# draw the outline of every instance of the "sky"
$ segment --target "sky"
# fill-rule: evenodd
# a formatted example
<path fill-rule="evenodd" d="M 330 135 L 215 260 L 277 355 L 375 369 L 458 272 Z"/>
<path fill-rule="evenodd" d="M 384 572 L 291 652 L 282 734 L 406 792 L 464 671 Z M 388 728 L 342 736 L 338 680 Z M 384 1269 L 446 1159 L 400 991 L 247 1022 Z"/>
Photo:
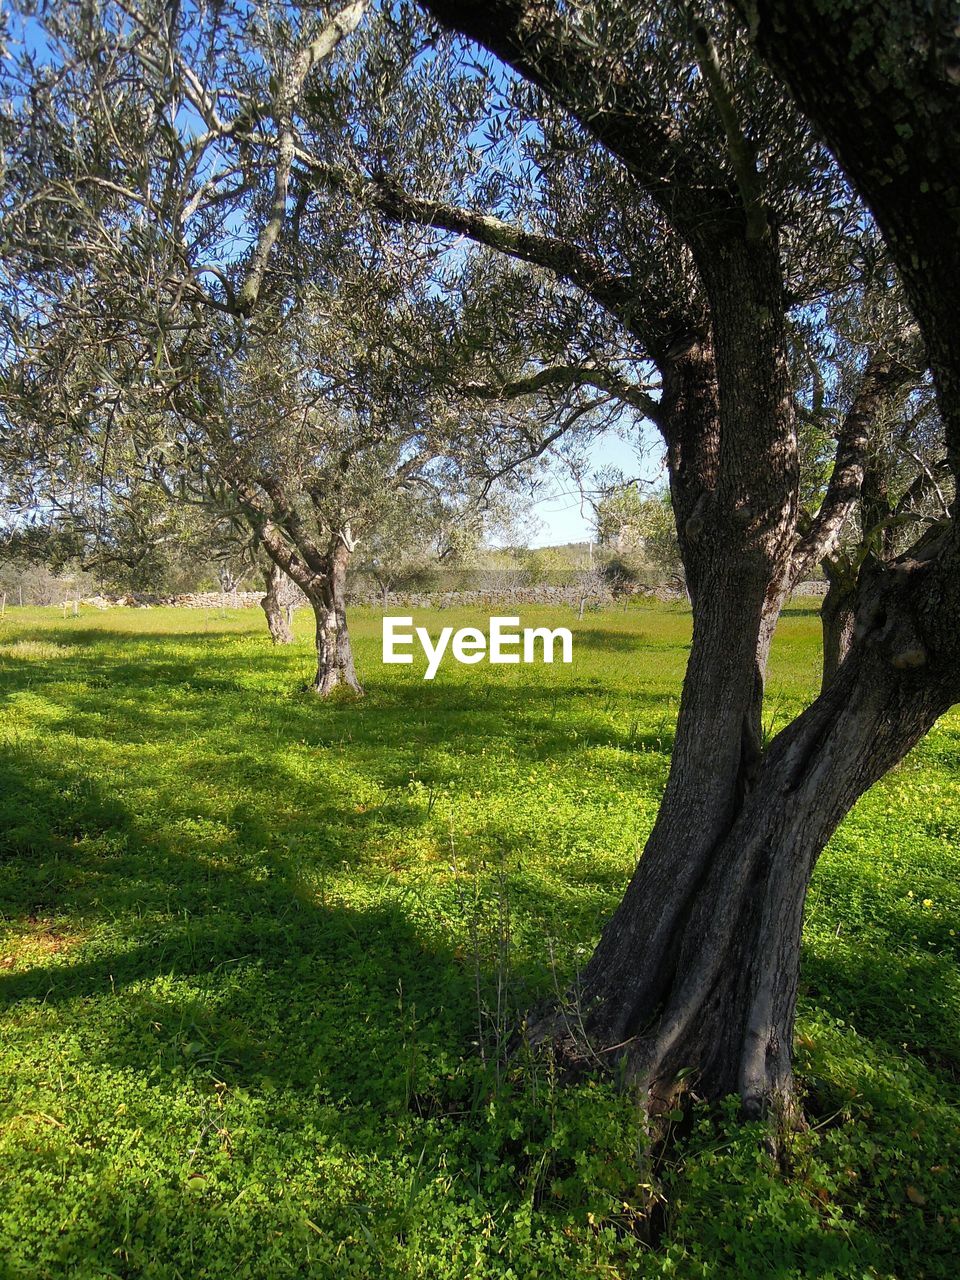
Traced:
<path fill-rule="evenodd" d="M 569 473 L 558 462 L 550 468 L 544 487 L 545 493 L 533 506 L 533 514 L 536 524 L 529 541 L 529 546 L 540 547 L 592 540 L 591 509 Z M 628 479 L 642 477 L 650 482 L 651 489 L 660 487 L 667 482 L 661 464 L 663 449 L 655 430 L 648 423 L 639 448 L 612 430 L 597 438 L 589 452 L 589 471 L 596 471 L 603 467 L 616 467 Z"/>

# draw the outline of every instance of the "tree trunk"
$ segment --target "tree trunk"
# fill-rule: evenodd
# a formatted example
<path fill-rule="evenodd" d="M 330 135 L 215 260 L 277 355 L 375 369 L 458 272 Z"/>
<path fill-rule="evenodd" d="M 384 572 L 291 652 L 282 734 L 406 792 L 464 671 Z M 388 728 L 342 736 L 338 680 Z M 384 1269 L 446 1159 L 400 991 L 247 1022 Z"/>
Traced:
<path fill-rule="evenodd" d="M 356 674 L 346 616 L 346 574 L 354 544 L 349 528 L 332 533 L 326 550 L 305 537 L 295 552 L 272 522 L 266 521 L 259 531 L 264 548 L 276 565 L 280 566 L 306 597 L 314 611 L 316 622 L 317 671 L 312 688 L 323 697 L 344 686 L 359 695 L 363 691 Z"/>
<path fill-rule="evenodd" d="M 266 593 L 260 602 L 265 614 L 271 637 L 275 644 L 289 644 L 293 642 L 292 623 L 292 608 L 282 604 L 280 594 L 284 576 L 282 569 L 272 563 L 265 571 Z"/>
<path fill-rule="evenodd" d="M 794 1113 L 791 1053 L 804 903 L 811 873 L 827 840 L 860 795 L 899 761 L 958 697 L 956 641 L 934 611 L 957 618 L 960 590 L 947 569 L 914 561 L 878 571 L 857 612 L 857 635 L 849 656 L 817 700 L 774 740 L 757 764 L 742 806 L 689 873 L 685 848 L 672 840 L 692 802 L 685 761 L 677 761 L 655 829 L 621 906 L 607 926 L 577 988 L 578 1018 L 551 1013 L 530 1027 L 534 1040 L 554 1039 L 567 1061 L 622 1060 L 628 1073 L 646 1087 L 652 1112 L 672 1106 L 682 1086 L 714 1099 L 737 1092 L 748 1115 L 774 1110 L 790 1119 Z M 584 1039 L 571 1035 L 570 1026 L 583 1027 Z"/>
<path fill-rule="evenodd" d="M 667 993 L 690 900 L 752 788 L 761 757 L 764 674 L 773 632 L 789 584 L 796 497 L 796 467 L 791 400 L 785 392 L 787 373 L 782 356 L 780 289 L 774 252 L 768 247 L 745 255 L 732 248 L 724 266 L 736 285 L 735 292 L 766 300 L 766 308 L 724 305 L 713 336 L 694 335 L 671 356 L 664 373 L 664 406 L 673 502 L 694 620 L 692 644 L 682 692 L 669 776 L 657 818 L 641 861 L 583 976 L 591 999 L 606 1007 L 604 1039 L 610 1045 L 635 1035 L 635 1010 L 655 1010 Z M 735 366 L 727 378 L 738 394 L 719 395 L 721 366 Z M 721 457 L 720 436 L 739 442 Z"/>
<path fill-rule="evenodd" d="M 552 1040 L 570 1063 L 622 1059 L 629 1074 L 646 1086 L 651 1112 L 672 1105 L 683 1078 L 708 1098 L 739 1092 L 746 1113 L 793 1112 L 791 1050 L 803 911 L 809 878 L 821 849 L 858 796 L 905 754 L 951 702 L 940 676 L 932 679 L 911 606 L 903 603 L 908 584 L 924 581 L 925 567 L 908 563 L 872 582 L 856 660 L 848 660 L 815 704 L 764 751 L 760 726 L 764 676 L 772 634 L 795 569 L 797 458 L 780 334 L 773 330 L 778 283 L 770 251 L 759 245 L 746 255 L 735 244 L 711 263 L 719 438 L 725 449 L 712 454 L 709 395 L 692 396 L 690 370 L 663 377 L 674 506 L 693 605 L 694 627 L 667 787 L 643 857 L 579 982 L 577 1017 L 554 1010 L 529 1025 L 533 1041 Z M 710 349 L 701 341 L 684 349 L 687 365 L 696 356 L 709 374 Z M 942 601 L 955 590 L 940 579 L 929 598 Z"/>
<path fill-rule="evenodd" d="M 825 690 L 835 677 L 852 644 L 854 635 L 856 583 L 848 575 L 826 568 L 829 585 L 821 605 L 821 625 L 823 654 L 821 691 Z"/>
<path fill-rule="evenodd" d="M 347 622 L 345 601 L 346 573 L 350 552 L 339 540 L 330 551 L 328 573 L 322 578 L 315 579 L 309 588 L 304 588 L 315 614 L 316 624 L 317 672 L 313 687 L 320 696 L 327 696 L 339 688 L 347 688 L 360 695 L 363 691 L 356 674 Z"/>

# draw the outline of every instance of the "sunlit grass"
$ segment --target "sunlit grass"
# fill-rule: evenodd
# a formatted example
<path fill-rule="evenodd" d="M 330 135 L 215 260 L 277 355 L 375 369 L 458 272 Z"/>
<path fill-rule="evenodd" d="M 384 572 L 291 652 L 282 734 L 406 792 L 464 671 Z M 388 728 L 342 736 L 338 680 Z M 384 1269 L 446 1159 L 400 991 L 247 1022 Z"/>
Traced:
<path fill-rule="evenodd" d="M 793 1179 L 773 1178 L 758 1139 L 705 1116 L 670 1167 L 650 1169 L 635 1101 L 601 1085 L 568 1088 L 500 1068 L 491 1052 L 513 1013 L 565 981 L 588 953 L 645 843 L 665 777 L 690 627 L 680 606 L 633 607 L 575 618 L 524 610 L 524 625 L 569 625 L 575 634 L 572 666 L 443 666 L 430 684 L 417 666 L 381 666 L 379 614 L 357 610 L 351 622 L 366 699 L 325 706 L 301 687 L 311 674 L 309 619 L 298 618 L 296 646 L 274 650 L 258 613 L 122 609 L 65 619 L 46 610 L 8 610 L 0 628 L 0 988 L 8 1005 L 0 1029 L 0 1250 L 11 1276 L 812 1276 L 955 1276 L 960 1198 L 960 985 L 957 968 L 960 861 L 960 717 L 948 716 L 902 766 L 864 798 L 838 832 L 815 874 L 807 920 L 798 1056 L 815 1130 L 799 1141 Z M 800 709 L 818 686 L 818 620 L 809 605 L 787 611 L 773 656 L 765 721 L 771 734 Z M 666 1231 L 654 1254 L 638 1239 L 651 1194 L 663 1199 Z M 432 630 L 478 622 L 476 614 L 447 610 L 415 618 Z"/>

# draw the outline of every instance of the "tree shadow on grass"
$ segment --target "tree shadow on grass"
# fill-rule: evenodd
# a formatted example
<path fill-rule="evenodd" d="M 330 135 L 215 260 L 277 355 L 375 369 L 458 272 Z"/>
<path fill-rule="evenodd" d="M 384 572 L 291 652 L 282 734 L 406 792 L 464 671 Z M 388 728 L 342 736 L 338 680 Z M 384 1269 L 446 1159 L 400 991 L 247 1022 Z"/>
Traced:
<path fill-rule="evenodd" d="M 198 1065 L 228 1082 L 252 1087 L 263 1077 L 314 1088 L 320 1080 L 332 1095 L 368 1100 L 397 1088 L 398 997 L 420 1009 L 418 1033 L 425 1054 L 458 1049 L 474 1020 L 476 974 L 417 930 L 400 901 L 373 890 L 363 908 L 322 900 L 302 882 L 294 859 L 272 850 L 233 849 L 231 859 L 194 856 L 148 835 L 121 803 L 88 783 L 80 803 L 74 796 L 76 774 L 47 770 L 38 776 L 24 752 L 0 752 L 0 794 L 16 795 L 21 821 L 0 831 L 0 908 L 13 927 L 5 945 L 9 967 L 0 970 L 0 1002 L 38 1002 L 92 1021 L 91 1054 L 114 1067 L 153 1073 Z M 46 919 L 98 926 L 90 940 L 39 964 L 32 955 L 21 969 L 17 950 L 36 939 L 36 928 L 20 927 Z"/>
<path fill-rule="evenodd" d="M 600 651 L 631 654 L 647 651 L 686 653 L 690 648 L 689 641 L 659 639 L 637 630 L 619 630 L 583 627 L 572 629 L 574 645 L 583 644 Z"/>
<path fill-rule="evenodd" d="M 349 705 L 329 704 L 273 679 L 289 669 L 289 661 L 268 651 L 255 657 L 262 682 L 253 688 L 244 681 L 244 661 L 232 650 L 227 658 L 204 644 L 204 657 L 191 656 L 189 667 L 169 661 L 90 658 L 84 663 L 50 660 L 0 679 L 0 696 L 14 694 L 27 684 L 34 692 L 46 691 L 63 706 L 63 719 L 51 721 L 51 728 L 84 735 L 137 741 L 169 734 L 175 724 L 180 734 L 223 732 L 234 750 L 262 754 L 265 748 L 297 743 L 322 748 L 349 745 L 351 751 L 383 753 L 385 747 L 415 758 L 429 747 L 446 746 L 480 754 L 508 728 L 524 754 L 535 760 L 571 753 L 593 745 L 660 750 L 671 741 L 676 704 L 671 695 L 634 690 L 627 695 L 596 682 L 572 686 L 561 683 L 514 684 L 422 683 L 368 680 L 366 699 Z M 601 711 L 583 705 L 573 738 L 567 723 L 575 699 L 605 698 L 628 704 L 641 717 L 660 709 L 660 726 L 648 733 L 636 726 L 626 735 L 602 723 Z"/>

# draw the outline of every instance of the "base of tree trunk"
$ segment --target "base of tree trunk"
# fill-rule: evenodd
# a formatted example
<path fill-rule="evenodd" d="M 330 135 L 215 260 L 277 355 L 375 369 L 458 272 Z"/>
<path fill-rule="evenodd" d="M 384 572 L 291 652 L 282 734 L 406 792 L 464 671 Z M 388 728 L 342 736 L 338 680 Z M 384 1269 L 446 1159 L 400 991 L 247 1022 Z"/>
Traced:
<path fill-rule="evenodd" d="M 290 620 L 285 611 L 279 606 L 275 609 L 267 606 L 266 598 L 261 603 L 265 613 L 271 638 L 274 644 L 283 645 L 292 644 L 294 639 Z"/>
<path fill-rule="evenodd" d="M 324 698 L 337 697 L 355 699 L 364 696 L 364 691 L 355 674 L 336 670 L 319 672 L 310 686 L 311 691 Z"/>
<path fill-rule="evenodd" d="M 701 1091 L 701 1079 L 695 1067 L 667 1070 L 664 1059 L 658 1057 L 656 1035 L 642 1035 L 617 1043 L 607 1043 L 595 1028 L 587 1029 L 588 1022 L 574 995 L 568 1003 L 542 1008 L 531 1015 L 516 1040 L 515 1051 L 522 1045 L 536 1056 L 548 1057 L 561 1077 L 571 1083 L 598 1073 L 608 1075 L 623 1087 L 639 1090 L 650 1122 L 669 1116 L 690 1101 L 719 1101 L 721 1097 L 737 1094 L 736 1088 L 718 1092 L 711 1088 Z M 776 1132 L 795 1132 L 807 1127 L 792 1076 L 762 1097 L 741 1098 L 741 1113 L 745 1119 L 768 1119 Z"/>

